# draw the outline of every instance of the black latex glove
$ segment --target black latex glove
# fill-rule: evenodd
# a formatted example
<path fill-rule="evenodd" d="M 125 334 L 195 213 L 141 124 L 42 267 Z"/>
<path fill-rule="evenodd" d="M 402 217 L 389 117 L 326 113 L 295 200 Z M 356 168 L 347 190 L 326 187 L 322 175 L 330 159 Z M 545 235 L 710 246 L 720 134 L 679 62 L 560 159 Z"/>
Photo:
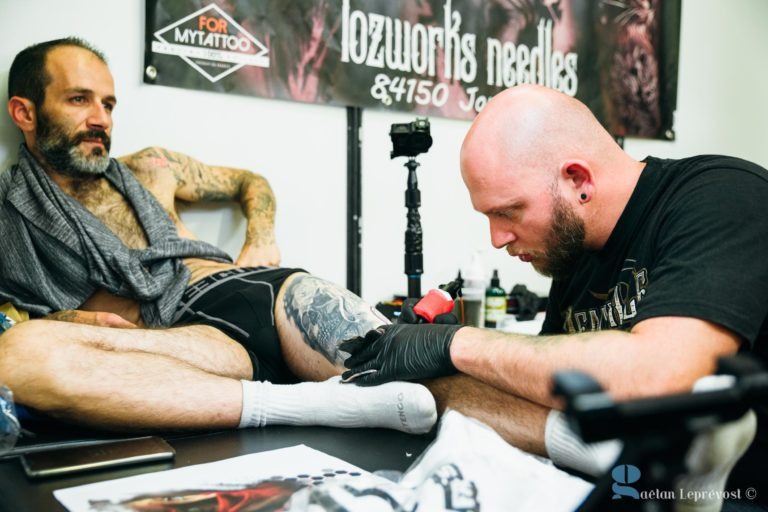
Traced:
<path fill-rule="evenodd" d="M 344 362 L 348 370 L 341 377 L 346 380 L 356 374 L 370 370 L 377 371 L 355 377 L 352 382 L 362 385 L 375 385 L 395 380 L 416 380 L 453 374 L 457 371 L 450 358 L 450 346 L 456 331 L 460 329 L 462 325 L 449 325 L 427 324 L 419 325 L 396 324 L 382 326 L 369 332 L 363 337 L 352 338 L 341 343 L 339 349 L 352 355 Z"/>
<path fill-rule="evenodd" d="M 401 312 L 396 323 L 403 324 L 419 324 L 426 323 L 426 320 L 422 317 L 416 314 L 413 309 L 420 299 L 412 298 L 404 300 L 401 308 Z M 435 316 L 433 323 L 436 324 L 459 324 L 458 318 L 452 313 L 444 313 L 439 315 Z"/>

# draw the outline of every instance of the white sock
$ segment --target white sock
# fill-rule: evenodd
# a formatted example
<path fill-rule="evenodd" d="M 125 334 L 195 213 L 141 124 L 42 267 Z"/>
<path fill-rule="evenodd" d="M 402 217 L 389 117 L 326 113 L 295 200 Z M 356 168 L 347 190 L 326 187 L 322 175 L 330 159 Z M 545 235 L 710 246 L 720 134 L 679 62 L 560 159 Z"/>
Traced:
<path fill-rule="evenodd" d="M 688 472 L 677 480 L 672 491 L 690 492 L 690 499 L 675 500 L 675 512 L 718 512 L 722 506 L 722 491 L 732 468 L 750 445 L 756 433 L 756 417 L 753 411 L 748 411 L 744 416 L 731 422 L 717 426 L 696 436 L 686 456 L 686 465 Z M 622 442 L 615 440 L 587 444 L 570 428 L 562 412 L 553 410 L 548 415 L 545 430 L 545 446 L 550 459 L 558 465 L 571 468 L 593 476 L 600 476 L 606 473 L 614 466 L 622 448 Z M 695 383 L 693 393 L 730 387 L 735 379 L 731 376 L 717 375 L 701 378 Z"/>
<path fill-rule="evenodd" d="M 341 383 L 338 376 L 323 382 L 306 382 L 289 385 L 277 385 L 264 381 L 241 381 L 243 390 L 243 406 L 239 428 L 262 427 L 270 425 L 313 425 L 337 427 L 378 427 L 395 429 L 410 433 L 425 433 L 431 429 L 437 418 L 435 400 L 427 388 L 420 384 L 405 382 L 392 382 L 376 386 L 365 387 Z"/>
<path fill-rule="evenodd" d="M 547 418 L 545 429 L 545 448 L 550 459 L 559 466 L 571 468 L 592 476 L 600 476 L 607 472 L 615 463 L 623 447 L 623 442 L 616 440 L 611 440 L 588 444 L 581 440 L 580 436 L 573 431 L 568 424 L 564 414 L 556 410 L 551 410 Z"/>
<path fill-rule="evenodd" d="M 675 512 L 719 512 L 723 504 L 722 494 L 728 477 L 733 467 L 749 447 L 755 436 L 757 425 L 755 413 L 751 410 L 740 418 L 731 422 L 719 425 L 699 434 L 694 440 L 686 456 L 687 474 L 679 478 L 675 483 L 675 488 L 682 492 L 685 499 L 678 499 L 675 504 Z M 693 393 L 725 388 L 732 386 L 735 379 L 729 375 L 718 375 L 700 378 L 694 386 Z"/>

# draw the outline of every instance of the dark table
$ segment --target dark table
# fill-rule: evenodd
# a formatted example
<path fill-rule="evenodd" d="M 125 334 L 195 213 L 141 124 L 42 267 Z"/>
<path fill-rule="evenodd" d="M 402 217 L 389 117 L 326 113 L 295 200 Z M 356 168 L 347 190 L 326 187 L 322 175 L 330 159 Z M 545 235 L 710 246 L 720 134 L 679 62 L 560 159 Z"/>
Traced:
<path fill-rule="evenodd" d="M 129 466 L 118 469 L 102 470 L 75 475 L 32 480 L 25 475 L 18 457 L 0 459 L 0 510 L 12 512 L 27 512 L 66 511 L 52 495 L 54 490 L 145 473 L 194 465 L 259 452 L 302 444 L 339 458 L 368 471 L 385 470 L 405 471 L 434 439 L 434 435 L 411 435 L 388 429 L 343 429 L 319 427 L 269 427 L 258 429 L 231 430 L 190 434 L 162 435 L 176 450 L 175 460 L 167 462 Z"/>

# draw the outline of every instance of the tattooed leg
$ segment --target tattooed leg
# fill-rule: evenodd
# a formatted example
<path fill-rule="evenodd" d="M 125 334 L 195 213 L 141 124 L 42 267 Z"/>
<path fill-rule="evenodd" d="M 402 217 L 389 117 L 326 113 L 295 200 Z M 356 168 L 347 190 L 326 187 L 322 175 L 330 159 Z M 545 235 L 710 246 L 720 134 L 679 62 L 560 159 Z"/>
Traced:
<path fill-rule="evenodd" d="M 296 375 L 305 379 L 320 380 L 340 373 L 347 354 L 338 350 L 337 345 L 343 340 L 358 336 L 389 321 L 373 307 L 351 292 L 328 281 L 306 274 L 294 274 L 286 282 L 278 294 L 275 314 L 282 347 L 287 364 Z"/>

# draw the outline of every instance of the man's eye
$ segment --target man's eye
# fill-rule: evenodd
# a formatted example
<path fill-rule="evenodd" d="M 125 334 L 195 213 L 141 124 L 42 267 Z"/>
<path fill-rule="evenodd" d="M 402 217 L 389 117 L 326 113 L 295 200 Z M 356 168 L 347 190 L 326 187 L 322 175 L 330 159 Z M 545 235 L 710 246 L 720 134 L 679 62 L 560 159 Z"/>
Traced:
<path fill-rule="evenodd" d="M 523 212 L 519 209 L 516 209 L 505 212 L 504 217 L 510 221 L 515 222 L 520 222 L 523 216 Z"/>
<path fill-rule="evenodd" d="M 110 103 L 104 103 L 103 105 L 105 109 L 106 110 L 111 113 L 114 109 L 115 107 L 116 106 Z"/>
<path fill-rule="evenodd" d="M 77 104 L 84 103 L 86 100 L 87 99 L 83 96 L 75 96 L 77 97 L 73 97 L 69 100 L 73 103 Z"/>

